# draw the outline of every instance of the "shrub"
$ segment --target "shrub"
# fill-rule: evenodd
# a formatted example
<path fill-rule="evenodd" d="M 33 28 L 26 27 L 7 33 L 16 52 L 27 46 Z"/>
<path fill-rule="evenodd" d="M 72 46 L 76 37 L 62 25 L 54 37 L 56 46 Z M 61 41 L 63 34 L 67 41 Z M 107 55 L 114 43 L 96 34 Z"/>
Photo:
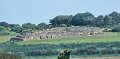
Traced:
<path fill-rule="evenodd" d="M 2 30 L 4 31 L 0 31 L 0 35 L 9 35 L 11 33 L 7 31 Z"/>
<path fill-rule="evenodd" d="M 120 26 L 116 26 L 116 27 L 112 29 L 112 32 L 120 32 Z"/>

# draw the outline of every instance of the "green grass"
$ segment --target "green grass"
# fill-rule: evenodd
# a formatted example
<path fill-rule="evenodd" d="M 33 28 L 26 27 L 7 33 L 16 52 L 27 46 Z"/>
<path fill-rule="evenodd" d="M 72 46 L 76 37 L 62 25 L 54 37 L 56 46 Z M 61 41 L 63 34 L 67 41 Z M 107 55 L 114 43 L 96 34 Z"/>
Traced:
<path fill-rule="evenodd" d="M 10 40 L 10 38 L 14 37 L 10 35 L 6 35 L 8 36 L 0 36 L 0 43 L 2 43 Z"/>
<path fill-rule="evenodd" d="M 101 57 L 110 57 L 114 58 L 115 57 L 119 57 L 120 55 L 108 54 L 110 55 L 85 55 L 87 56 L 83 55 L 71 55 L 71 57 L 69 58 L 74 59 L 74 58 L 76 59 L 79 58 L 77 59 L 89 58 L 93 58 L 93 59 Z M 57 59 L 57 56 L 59 55 L 55 55 L 51 56 L 27 56 L 25 57 L 24 55 L 23 59 Z"/>
<path fill-rule="evenodd" d="M 9 35 L 3 35 L 1 36 L 0 34 L 0 43 L 7 42 L 5 41 L 10 41 L 10 38 L 15 37 L 15 35 L 19 34 L 18 33 L 12 32 L 11 31 Z"/>
<path fill-rule="evenodd" d="M 54 44 L 67 43 L 86 43 L 91 42 L 89 43 L 96 42 L 109 42 L 120 41 L 120 36 L 118 36 L 118 33 L 108 32 L 104 33 L 103 35 L 91 36 L 78 36 L 68 37 L 64 37 L 52 39 L 48 39 L 38 40 L 34 40 L 19 42 L 18 44 L 22 45 L 35 44 Z"/>
<path fill-rule="evenodd" d="M 104 33 L 103 35 L 91 36 L 78 36 L 68 37 L 64 37 L 52 39 L 48 39 L 38 40 L 34 40 L 28 41 L 18 42 L 18 44 L 22 45 L 35 44 L 54 44 L 67 43 L 86 43 L 91 42 L 89 43 L 98 42 L 112 42 L 119 41 L 120 43 L 120 34 L 118 37 L 118 33 L 108 32 Z M 9 41 L 10 38 L 14 36 L 7 35 L 9 36 L 0 36 L 0 43 L 2 43 L 8 41 Z M 23 59 L 41 59 L 43 58 L 37 57 L 26 57 Z M 51 58 L 52 59 L 56 59 L 56 56 L 55 58 L 53 57 L 49 57 L 49 59 Z M 46 57 L 45 59 L 47 59 Z"/>
<path fill-rule="evenodd" d="M 36 40 L 32 40 L 20 42 L 18 44 L 22 45 L 35 44 L 54 44 L 67 43 L 84 43 L 91 42 L 89 43 L 94 42 L 109 42 L 120 41 L 120 34 L 118 37 L 118 33 L 109 32 L 105 32 L 103 35 L 91 36 L 83 36 L 85 37 L 81 36 L 77 36 L 69 37 L 65 37 L 50 39 Z M 2 43 L 10 40 L 11 36 L 12 37 L 14 36 L 8 35 L 6 36 L 0 36 L 0 43 Z"/>

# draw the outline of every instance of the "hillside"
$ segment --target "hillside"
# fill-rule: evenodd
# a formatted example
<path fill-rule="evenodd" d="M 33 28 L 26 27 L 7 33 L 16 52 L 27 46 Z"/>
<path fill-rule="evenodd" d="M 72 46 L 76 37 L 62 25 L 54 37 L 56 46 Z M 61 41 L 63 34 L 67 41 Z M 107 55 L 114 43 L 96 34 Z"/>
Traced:
<path fill-rule="evenodd" d="M 14 37 L 10 35 L 6 35 L 8 36 L 0 36 L 0 43 L 7 42 L 5 41 L 10 41 L 10 38 Z"/>
<path fill-rule="evenodd" d="M 82 36 L 84 37 L 79 36 L 67 37 L 55 38 L 51 39 L 37 40 L 32 40 L 20 42 L 17 43 L 21 45 L 26 44 L 24 45 L 33 44 L 42 44 L 40 43 L 47 44 L 54 44 L 67 43 L 81 43 L 94 42 L 111 42 L 120 41 L 120 38 L 119 40 L 120 36 L 118 36 L 118 33 L 116 32 L 104 32 L 104 34 L 103 35 L 99 35 L 95 36 L 97 35 L 91 36 Z M 0 36 L 0 43 L 1 43 L 11 40 L 9 39 L 15 36 L 8 35 L 6 36 Z"/>
<path fill-rule="evenodd" d="M 120 41 L 119 37 L 120 38 L 120 36 L 118 36 L 118 33 L 116 32 L 104 32 L 104 34 L 102 35 L 86 36 L 81 36 L 83 37 L 79 36 L 67 37 L 56 38 L 52 39 L 36 40 L 32 40 L 20 42 L 18 44 L 22 45 L 26 44 L 24 45 L 33 44 L 54 44 L 67 43 L 84 43 L 91 42 L 89 43 L 98 42 L 113 42 Z"/>

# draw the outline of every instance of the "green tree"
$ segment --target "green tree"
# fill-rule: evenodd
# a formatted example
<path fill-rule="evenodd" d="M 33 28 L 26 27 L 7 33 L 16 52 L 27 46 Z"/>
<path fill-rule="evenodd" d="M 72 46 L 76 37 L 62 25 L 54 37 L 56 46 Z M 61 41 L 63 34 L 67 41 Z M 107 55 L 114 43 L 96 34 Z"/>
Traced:
<path fill-rule="evenodd" d="M 120 32 L 120 25 L 117 26 L 112 29 L 113 32 Z"/>
<path fill-rule="evenodd" d="M 37 25 L 37 30 L 42 30 L 50 28 L 50 26 L 45 23 L 41 23 Z"/>
<path fill-rule="evenodd" d="M 9 30 L 6 30 L 8 29 L 2 26 L 0 26 L 0 35 L 9 35 L 10 34 Z"/>
<path fill-rule="evenodd" d="M 22 31 L 22 27 L 18 24 L 9 24 L 9 25 L 11 29 L 11 31 L 18 33 L 20 33 Z"/>
<path fill-rule="evenodd" d="M 112 24 L 113 26 L 113 21 L 111 16 L 107 16 L 107 14 L 104 18 L 104 26 L 107 27 L 111 27 Z"/>
<path fill-rule="evenodd" d="M 94 24 L 98 27 L 102 27 L 104 24 L 104 16 L 103 15 L 99 15 L 96 19 L 95 23 L 97 24 Z"/>
<path fill-rule="evenodd" d="M 110 13 L 109 16 L 111 16 L 114 21 L 113 21 L 116 26 L 119 22 L 120 24 L 120 14 L 114 11 L 115 12 Z"/>
<path fill-rule="evenodd" d="M 71 21 L 73 16 L 71 15 L 61 15 L 57 16 L 54 18 L 50 20 L 50 22 L 54 27 L 59 26 L 62 24 L 64 24 L 68 26 L 70 25 Z"/>
<path fill-rule="evenodd" d="M 5 27 L 1 26 L 0 27 L 0 31 L 6 30 L 5 29 Z"/>
<path fill-rule="evenodd" d="M 22 26 L 23 30 L 32 29 L 32 30 L 36 30 L 36 25 L 31 23 L 26 23 L 22 24 Z"/>
<path fill-rule="evenodd" d="M 84 26 L 88 25 L 89 26 L 93 26 L 95 22 L 95 18 L 94 15 L 88 12 L 84 13 L 79 13 L 74 16 L 71 22 L 72 25 L 79 26 Z"/>
<path fill-rule="evenodd" d="M 6 22 L 0 22 L 0 26 L 7 27 L 9 27 L 9 24 Z"/>

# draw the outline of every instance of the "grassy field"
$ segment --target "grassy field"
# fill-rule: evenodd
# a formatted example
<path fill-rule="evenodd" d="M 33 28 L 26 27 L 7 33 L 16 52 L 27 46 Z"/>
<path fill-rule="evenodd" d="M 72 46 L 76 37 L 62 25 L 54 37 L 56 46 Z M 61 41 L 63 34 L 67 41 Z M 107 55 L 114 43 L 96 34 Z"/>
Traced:
<path fill-rule="evenodd" d="M 89 36 L 78 36 L 68 37 L 64 37 L 52 39 L 47 39 L 39 40 L 35 40 L 27 41 L 19 42 L 17 43 L 21 45 L 36 44 L 53 44 L 68 43 L 86 43 L 91 42 L 89 43 L 98 42 L 114 42 L 119 41 L 120 43 L 120 35 L 118 35 L 118 33 L 109 32 L 105 32 L 105 33 L 101 35 Z M 8 41 L 9 41 L 10 38 L 14 36 L 0 36 L 0 43 L 2 43 Z M 58 59 L 55 57 L 43 58 L 39 57 L 26 57 L 22 59 Z M 109 57 L 105 57 L 91 58 L 92 59 L 120 59 L 120 57 L 118 57 L 112 56 L 114 57 L 111 57 L 107 58 Z M 89 58 L 82 58 L 76 57 L 78 58 L 70 58 L 73 59 L 91 59 Z"/>
<path fill-rule="evenodd" d="M 92 56 L 85 57 L 81 56 L 71 56 L 70 59 L 120 59 L 120 56 L 107 55 L 103 56 L 99 57 L 101 56 L 96 56 L 92 55 Z M 57 56 L 41 56 L 43 57 L 39 56 L 35 57 L 36 56 L 32 56 L 28 57 L 24 57 L 23 59 L 57 59 Z"/>
<path fill-rule="evenodd" d="M 5 36 L 0 36 L 0 43 L 2 43 L 10 40 L 10 38 L 14 37 L 12 36 L 9 35 Z"/>
<path fill-rule="evenodd" d="M 36 40 L 32 40 L 20 42 L 18 44 L 22 45 L 25 44 L 25 45 L 32 44 L 54 44 L 67 43 L 81 43 L 94 42 L 109 42 L 120 41 L 120 34 L 118 37 L 118 33 L 109 32 L 105 32 L 105 33 L 101 35 L 91 36 L 79 36 L 65 37 L 50 39 Z M 14 36 L 9 36 L 11 35 L 7 36 L 0 36 L 0 43 L 2 43 L 8 41 L 9 41 L 10 38 Z"/>
<path fill-rule="evenodd" d="M 118 33 L 109 32 L 105 32 L 105 33 L 101 35 L 89 36 L 79 36 L 65 37 L 57 38 L 53 39 L 49 39 L 37 40 L 32 40 L 20 42 L 18 44 L 22 45 L 25 44 L 23 45 L 34 44 L 54 44 L 67 43 L 84 43 L 91 42 L 89 43 L 94 42 L 109 42 L 120 41 L 120 35 L 118 35 Z"/>
<path fill-rule="evenodd" d="M 120 59 L 120 57 L 99 57 L 97 58 L 70 58 L 73 59 Z"/>
<path fill-rule="evenodd" d="M 99 57 L 97 58 L 69 58 L 72 59 L 120 59 L 120 57 Z M 31 59 L 58 59 L 56 58 L 28 58 Z"/>

